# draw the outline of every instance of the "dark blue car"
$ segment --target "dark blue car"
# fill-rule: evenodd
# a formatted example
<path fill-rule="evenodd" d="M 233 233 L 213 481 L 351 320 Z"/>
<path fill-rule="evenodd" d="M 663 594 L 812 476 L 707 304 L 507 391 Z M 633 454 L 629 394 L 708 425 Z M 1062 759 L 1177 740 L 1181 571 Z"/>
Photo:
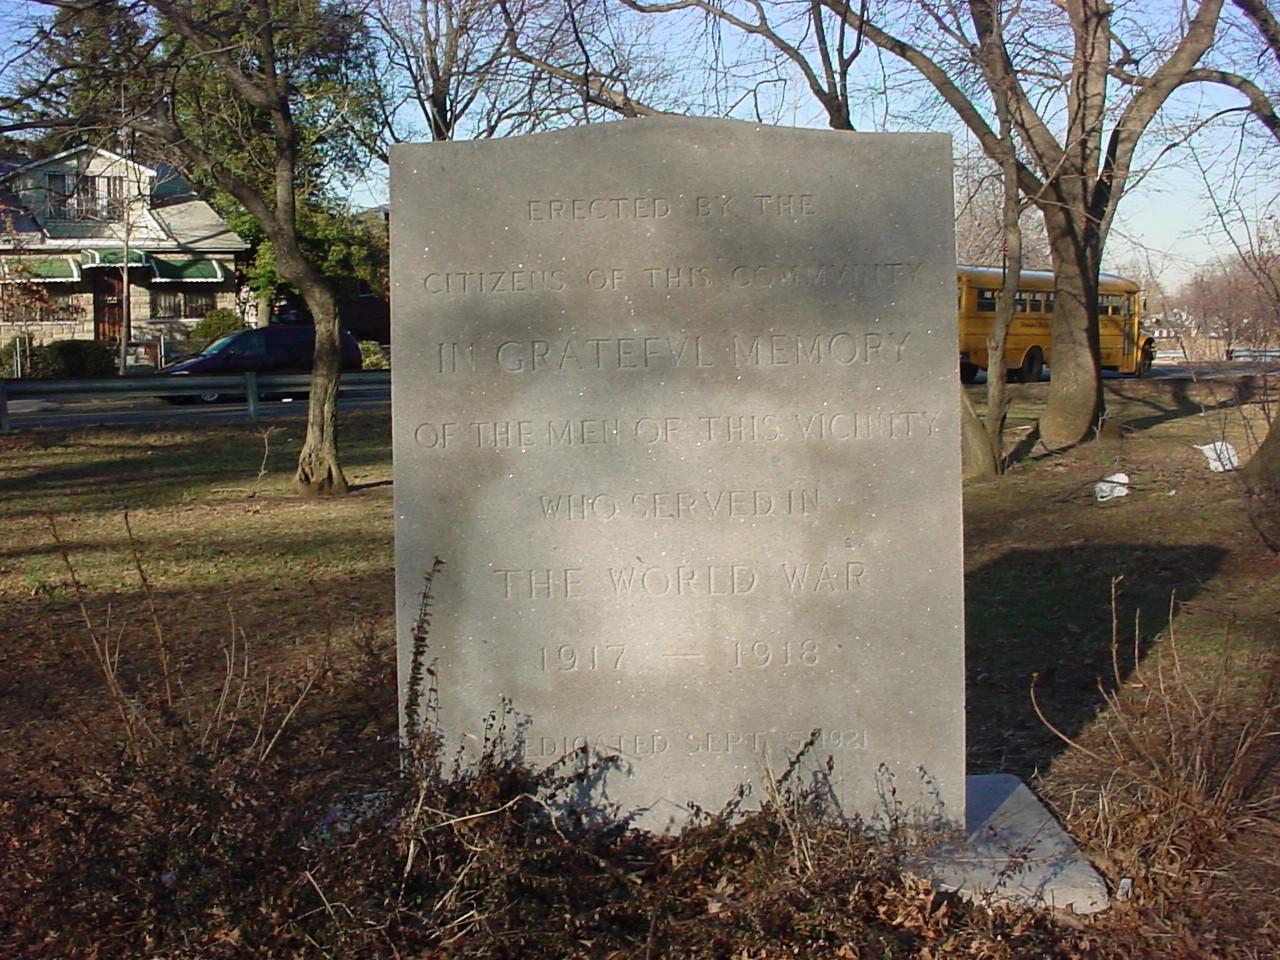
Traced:
<path fill-rule="evenodd" d="M 214 340 L 199 353 L 162 369 L 163 374 L 215 375 L 250 372 L 287 374 L 311 372 L 314 354 L 314 327 L 307 325 L 276 325 L 237 331 Z M 357 371 L 363 368 L 359 344 L 347 330 L 341 330 L 341 370 Z M 211 392 L 198 395 L 199 401 L 212 402 L 226 398 L 226 394 Z M 172 402 L 190 401 L 190 397 L 171 397 Z"/>

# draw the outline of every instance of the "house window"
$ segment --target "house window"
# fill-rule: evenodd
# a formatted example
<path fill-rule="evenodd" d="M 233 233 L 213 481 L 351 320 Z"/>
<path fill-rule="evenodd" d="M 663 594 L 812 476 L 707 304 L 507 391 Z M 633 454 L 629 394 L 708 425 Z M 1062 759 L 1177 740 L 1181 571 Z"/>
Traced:
<path fill-rule="evenodd" d="M 0 307 L 3 311 L 0 322 L 19 324 L 66 322 L 74 319 L 82 313 L 70 295 L 50 295 L 40 292 L 32 294 L 22 295 L 15 297 L 0 297 Z"/>
<path fill-rule="evenodd" d="M 203 319 L 215 305 L 215 297 L 213 292 L 205 290 L 184 291 L 180 290 L 151 290 L 151 320 Z"/>
<path fill-rule="evenodd" d="M 150 297 L 150 314 L 152 320 L 173 320 L 180 319 L 183 315 L 182 311 L 183 307 L 181 293 L 173 290 L 152 290 Z"/>
<path fill-rule="evenodd" d="M 46 175 L 46 185 L 49 215 L 53 220 L 72 221 L 121 222 L 125 215 L 125 178 L 121 176 L 77 176 L 66 173 L 51 173 Z"/>
<path fill-rule="evenodd" d="M 104 212 L 104 219 L 113 222 L 120 222 L 124 220 L 126 215 L 125 178 L 121 176 L 99 178 L 107 187 Z"/>
<path fill-rule="evenodd" d="M 48 205 L 50 217 L 56 220 L 70 220 L 70 203 L 74 188 L 74 179 L 70 174 L 58 173 L 46 174 L 46 184 L 48 196 Z"/>
<path fill-rule="evenodd" d="M 203 319 L 215 306 L 215 297 L 211 291 L 202 290 L 184 293 L 186 316 Z"/>
<path fill-rule="evenodd" d="M 47 322 L 64 322 L 83 313 L 76 305 L 73 297 L 69 295 L 57 295 L 50 297 L 49 303 L 41 307 L 39 313 L 39 320 Z"/>

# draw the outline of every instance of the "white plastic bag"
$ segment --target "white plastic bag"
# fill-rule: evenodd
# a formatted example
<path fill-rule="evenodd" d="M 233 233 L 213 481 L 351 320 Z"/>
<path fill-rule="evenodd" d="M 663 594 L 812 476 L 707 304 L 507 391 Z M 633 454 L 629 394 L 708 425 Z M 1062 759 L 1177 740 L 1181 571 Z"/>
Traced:
<path fill-rule="evenodd" d="M 1125 496 L 1130 493 L 1129 483 L 1130 479 L 1126 473 L 1115 473 L 1104 478 L 1096 483 L 1094 490 L 1096 499 L 1100 502 L 1109 500 L 1116 497 Z"/>
<path fill-rule="evenodd" d="M 1224 441 L 1220 441 L 1195 447 L 1205 455 L 1208 460 L 1211 471 L 1216 472 L 1225 472 L 1239 469 L 1240 463 L 1236 450 L 1231 444 Z"/>

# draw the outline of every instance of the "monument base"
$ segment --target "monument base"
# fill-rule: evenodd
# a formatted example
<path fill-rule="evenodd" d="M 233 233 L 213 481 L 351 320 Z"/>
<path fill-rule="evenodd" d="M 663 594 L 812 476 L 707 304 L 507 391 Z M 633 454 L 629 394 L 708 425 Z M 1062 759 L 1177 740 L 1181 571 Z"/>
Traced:
<path fill-rule="evenodd" d="M 921 864 L 921 869 L 943 890 L 956 891 L 972 901 L 1013 903 L 1069 910 L 1078 914 L 1092 914 L 1109 907 L 1107 886 L 1049 811 L 1017 777 L 1006 774 L 966 777 L 966 843 L 942 849 Z"/>

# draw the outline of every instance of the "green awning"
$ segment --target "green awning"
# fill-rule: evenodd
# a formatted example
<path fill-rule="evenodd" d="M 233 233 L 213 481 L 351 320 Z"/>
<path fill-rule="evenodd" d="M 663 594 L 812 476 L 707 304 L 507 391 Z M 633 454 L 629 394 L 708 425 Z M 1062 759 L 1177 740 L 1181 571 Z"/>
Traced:
<path fill-rule="evenodd" d="M 224 278 L 219 262 L 206 258 L 197 258 L 183 259 L 163 257 L 152 255 L 151 264 L 154 274 L 154 282 L 219 282 Z"/>
<path fill-rule="evenodd" d="M 123 248 L 113 249 L 87 249 L 81 252 L 81 265 L 85 267 L 110 266 L 119 266 L 123 264 L 125 259 L 125 252 Z M 144 251 L 131 248 L 128 252 L 128 262 L 130 266 L 145 266 L 147 262 L 147 255 Z"/>
<path fill-rule="evenodd" d="M 13 257 L 0 260 L 0 282 L 16 283 L 21 282 L 75 282 L 81 278 L 79 261 L 72 257 L 48 257 L 44 258 L 24 257 Z"/>

